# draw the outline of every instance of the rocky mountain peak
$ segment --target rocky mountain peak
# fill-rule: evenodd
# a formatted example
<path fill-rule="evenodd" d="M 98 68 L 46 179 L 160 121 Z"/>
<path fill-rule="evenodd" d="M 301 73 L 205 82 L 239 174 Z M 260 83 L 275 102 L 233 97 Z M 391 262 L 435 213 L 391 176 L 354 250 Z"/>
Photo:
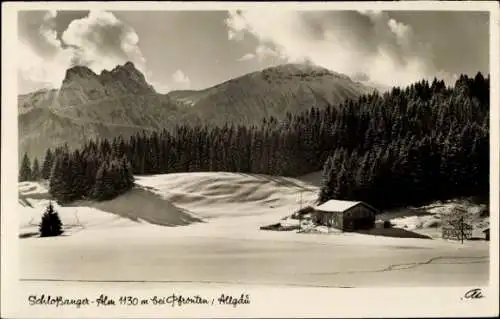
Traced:
<path fill-rule="evenodd" d="M 74 66 L 67 70 L 59 92 L 59 97 L 60 105 L 78 105 L 101 99 L 112 98 L 118 98 L 126 95 L 135 94 L 147 94 L 155 92 L 152 86 L 148 84 L 142 72 L 138 70 L 132 62 L 128 62 L 123 65 L 118 65 L 110 71 L 104 70 L 98 75 L 89 68 L 85 66 Z"/>
<path fill-rule="evenodd" d="M 138 71 L 135 66 L 131 61 L 129 61 L 125 63 L 123 67 L 124 68 L 128 70 L 134 71 Z"/>
<path fill-rule="evenodd" d="M 89 67 L 77 65 L 67 69 L 65 76 L 63 80 L 63 85 L 69 83 L 73 81 L 78 81 L 79 79 L 92 78 L 97 78 L 97 74 L 95 74 Z"/>

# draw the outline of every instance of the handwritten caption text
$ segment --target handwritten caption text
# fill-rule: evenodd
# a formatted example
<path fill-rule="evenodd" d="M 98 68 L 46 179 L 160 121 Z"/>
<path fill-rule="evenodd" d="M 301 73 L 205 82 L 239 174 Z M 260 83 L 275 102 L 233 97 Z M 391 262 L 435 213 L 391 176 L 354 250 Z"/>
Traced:
<path fill-rule="evenodd" d="M 78 308 L 89 306 L 103 307 L 124 306 L 161 306 L 180 307 L 192 305 L 199 305 L 214 306 L 225 305 L 235 307 L 242 305 L 246 305 L 250 304 L 250 296 L 247 294 L 242 294 L 238 296 L 234 296 L 223 294 L 216 297 L 206 297 L 198 295 L 188 296 L 173 294 L 166 296 L 154 296 L 143 298 L 128 295 L 113 297 L 103 294 L 100 295 L 96 298 L 69 298 L 61 296 L 43 295 L 29 295 L 28 300 L 29 306 L 52 306 L 59 307 L 72 306 Z"/>

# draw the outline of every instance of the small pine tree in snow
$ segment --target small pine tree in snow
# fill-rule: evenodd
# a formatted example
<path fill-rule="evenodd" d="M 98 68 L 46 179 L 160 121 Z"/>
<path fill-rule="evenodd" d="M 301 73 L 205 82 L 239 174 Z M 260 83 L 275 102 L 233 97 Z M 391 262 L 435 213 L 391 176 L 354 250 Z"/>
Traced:
<path fill-rule="evenodd" d="M 62 227 L 62 223 L 60 219 L 51 202 L 50 202 L 47 208 L 42 217 L 41 222 L 39 227 L 40 237 L 47 237 L 58 236 L 63 233 Z"/>

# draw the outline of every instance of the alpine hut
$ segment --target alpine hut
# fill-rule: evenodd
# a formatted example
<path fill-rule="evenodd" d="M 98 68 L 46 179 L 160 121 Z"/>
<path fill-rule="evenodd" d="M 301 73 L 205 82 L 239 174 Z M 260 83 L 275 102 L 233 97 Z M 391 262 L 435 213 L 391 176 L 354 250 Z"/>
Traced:
<path fill-rule="evenodd" d="M 343 231 L 355 231 L 361 229 L 369 229 L 375 227 L 375 217 L 379 212 L 377 209 L 363 202 L 346 201 L 336 200 L 330 200 L 315 207 L 312 216 L 313 221 L 317 224 L 342 230 Z"/>

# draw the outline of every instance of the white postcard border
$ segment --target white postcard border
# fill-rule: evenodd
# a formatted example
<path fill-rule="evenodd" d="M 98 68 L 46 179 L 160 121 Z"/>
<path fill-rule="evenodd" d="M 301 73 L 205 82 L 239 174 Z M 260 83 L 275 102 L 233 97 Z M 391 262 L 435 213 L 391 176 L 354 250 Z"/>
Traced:
<path fill-rule="evenodd" d="M 1 298 L 2 318 L 103 317 L 143 318 L 150 317 L 372 317 L 392 317 L 485 316 L 498 315 L 498 255 L 499 225 L 498 221 L 499 205 L 499 107 L 500 103 L 499 60 L 499 5 L 493 1 L 470 1 L 457 2 L 412 1 L 400 2 L 299 3 L 295 2 L 282 3 L 246 2 L 242 3 L 200 2 L 76 2 L 2 3 L 2 146 L 1 201 L 2 205 L 1 222 Z M 491 83 L 490 156 L 490 225 L 491 229 L 490 262 L 490 283 L 488 287 L 482 287 L 485 298 L 473 300 L 461 300 L 463 295 L 470 287 L 370 288 L 341 289 L 329 288 L 278 288 L 246 286 L 217 287 L 201 286 L 196 289 L 172 285 L 144 290 L 139 284 L 133 287 L 121 286 L 121 290 L 104 285 L 99 291 L 89 288 L 88 294 L 92 296 L 102 293 L 117 296 L 125 294 L 143 297 L 155 294 L 162 295 L 176 294 L 217 296 L 221 293 L 250 294 L 251 305 L 236 307 L 160 307 L 156 306 L 96 308 L 92 307 L 72 308 L 58 308 L 50 307 L 29 309 L 25 301 L 25 292 L 20 289 L 18 269 L 18 218 L 16 214 L 18 134 L 17 123 L 17 78 L 16 63 L 24 63 L 17 60 L 15 49 L 17 41 L 17 10 L 77 9 L 128 10 L 198 10 L 261 9 L 270 7 L 286 10 L 345 10 L 490 11 L 490 79 Z M 32 293 L 57 293 L 57 291 L 39 291 L 34 284 Z"/>

